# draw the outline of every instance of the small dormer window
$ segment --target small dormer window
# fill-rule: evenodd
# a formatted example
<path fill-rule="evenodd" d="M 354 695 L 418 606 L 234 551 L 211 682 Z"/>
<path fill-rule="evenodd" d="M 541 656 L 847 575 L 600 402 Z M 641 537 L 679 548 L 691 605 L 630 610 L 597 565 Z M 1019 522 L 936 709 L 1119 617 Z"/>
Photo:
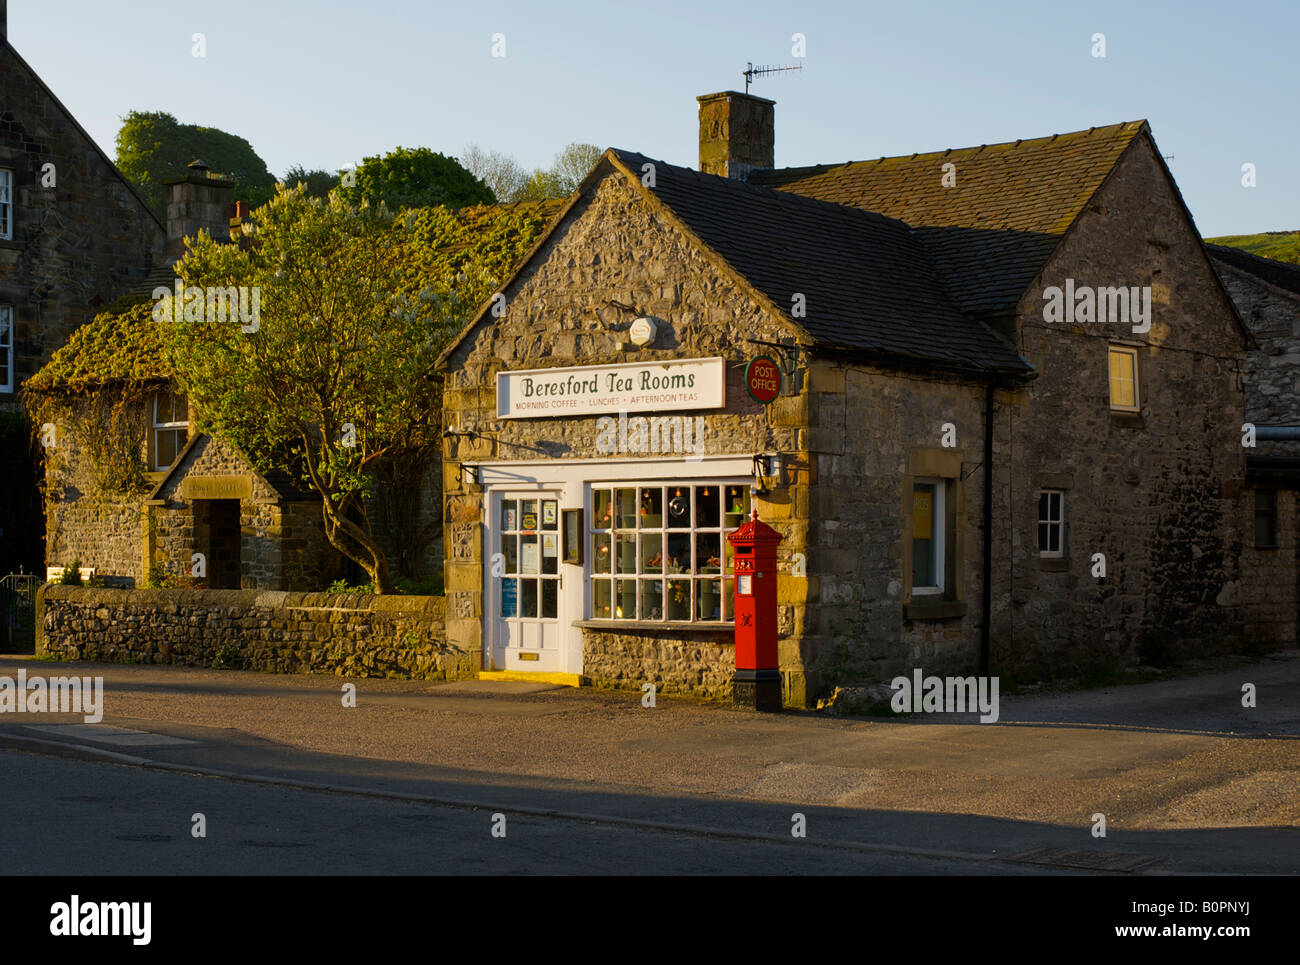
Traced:
<path fill-rule="evenodd" d="M 170 468 L 187 441 L 188 433 L 188 404 L 186 395 L 169 391 L 163 391 L 154 395 L 152 417 L 152 467 L 154 471 L 164 471 Z"/>
<path fill-rule="evenodd" d="M 13 234 L 13 170 L 0 168 L 0 240 L 12 240 Z"/>

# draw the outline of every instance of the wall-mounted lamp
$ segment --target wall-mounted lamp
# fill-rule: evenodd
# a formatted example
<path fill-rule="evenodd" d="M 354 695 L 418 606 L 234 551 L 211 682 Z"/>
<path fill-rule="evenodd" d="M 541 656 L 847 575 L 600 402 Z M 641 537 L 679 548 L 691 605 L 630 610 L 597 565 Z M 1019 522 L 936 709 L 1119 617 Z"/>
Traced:
<path fill-rule="evenodd" d="M 753 468 L 756 484 L 754 491 L 760 495 L 766 495 L 769 491 L 764 480 L 771 480 L 773 488 L 782 485 L 782 458 L 780 454 L 755 454 L 753 458 Z"/>

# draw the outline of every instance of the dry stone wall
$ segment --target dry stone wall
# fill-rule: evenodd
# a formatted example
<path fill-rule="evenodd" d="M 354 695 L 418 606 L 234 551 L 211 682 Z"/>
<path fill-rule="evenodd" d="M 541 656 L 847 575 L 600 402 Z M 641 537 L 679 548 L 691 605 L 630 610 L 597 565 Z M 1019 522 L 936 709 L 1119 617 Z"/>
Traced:
<path fill-rule="evenodd" d="M 238 590 L 112 590 L 46 585 L 38 592 L 38 653 L 62 659 L 223 667 L 285 673 L 333 673 L 341 675 L 457 680 L 478 672 L 478 654 L 447 645 L 443 629 L 443 600 L 436 597 L 390 596 Z"/>

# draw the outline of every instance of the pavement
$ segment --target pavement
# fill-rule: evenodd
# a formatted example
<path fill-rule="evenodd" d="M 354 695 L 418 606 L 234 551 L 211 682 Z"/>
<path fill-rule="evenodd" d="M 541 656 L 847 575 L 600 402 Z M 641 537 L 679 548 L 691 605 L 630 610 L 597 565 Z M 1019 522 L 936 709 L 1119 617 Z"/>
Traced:
<path fill-rule="evenodd" d="M 974 716 L 924 715 L 903 719 L 845 718 L 806 713 L 761 715 L 660 694 L 653 709 L 642 706 L 642 694 L 512 683 L 356 680 L 356 707 L 343 706 L 342 677 L 273 675 L 182 667 L 56 663 L 0 656 L 0 676 L 80 674 L 103 677 L 105 716 L 99 725 L 68 715 L 0 714 L 0 747 L 150 770 L 466 809 L 487 808 L 540 820 L 584 821 L 607 828 L 788 842 L 798 813 L 817 846 L 977 863 L 1128 873 L 1300 873 L 1300 654 L 1290 652 L 1197 677 L 1055 695 L 1002 696 L 1000 721 L 981 725 Z M 1242 685 L 1257 687 L 1256 708 L 1241 707 Z M 1093 836 L 1097 813 L 1105 815 L 1106 838 Z"/>

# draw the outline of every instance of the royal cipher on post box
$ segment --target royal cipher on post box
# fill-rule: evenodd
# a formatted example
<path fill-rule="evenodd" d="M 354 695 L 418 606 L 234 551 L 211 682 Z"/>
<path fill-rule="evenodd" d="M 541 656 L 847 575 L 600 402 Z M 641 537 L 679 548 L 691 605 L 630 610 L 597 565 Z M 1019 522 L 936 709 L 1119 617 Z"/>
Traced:
<path fill-rule="evenodd" d="M 733 704 L 758 710 L 779 711 L 782 705 L 777 650 L 777 547 L 783 538 L 777 531 L 759 520 L 755 509 L 752 519 L 727 537 L 732 546 L 735 602 L 735 672 L 733 676 Z"/>

